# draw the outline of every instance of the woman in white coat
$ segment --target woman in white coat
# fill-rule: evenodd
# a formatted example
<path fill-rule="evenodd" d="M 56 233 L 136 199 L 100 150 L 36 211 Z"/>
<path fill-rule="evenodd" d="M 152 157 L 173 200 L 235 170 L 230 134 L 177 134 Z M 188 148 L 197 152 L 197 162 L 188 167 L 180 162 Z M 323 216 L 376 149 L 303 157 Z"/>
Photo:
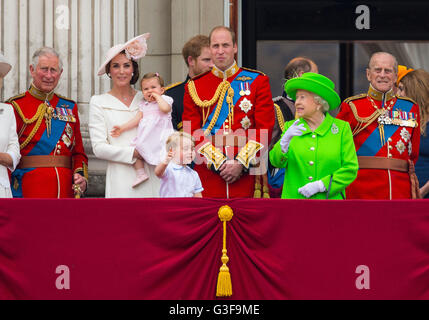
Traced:
<path fill-rule="evenodd" d="M 16 121 L 13 110 L 11 105 L 0 103 L 0 198 L 12 198 L 9 179 L 7 169 L 14 171 L 20 160 L 20 150 L 16 128 Z M 7 63 L 3 55 L 0 52 L 0 90 L 2 87 L 2 82 L 4 77 L 11 70 L 11 65 Z"/>
<path fill-rule="evenodd" d="M 93 96 L 90 101 L 89 124 L 90 135 L 93 151 L 96 157 L 108 161 L 106 176 L 106 187 L 105 194 L 106 198 L 152 198 L 159 197 L 160 181 L 154 172 L 155 167 L 149 165 L 145 168 L 149 176 L 148 180 L 136 187 L 132 188 L 135 177 L 135 171 L 132 165 L 140 155 L 130 143 L 137 134 L 137 129 L 126 131 L 120 137 L 114 138 L 109 134 L 114 126 L 127 122 L 136 116 L 139 109 L 139 104 L 143 97 L 141 91 L 136 91 L 132 86 L 138 81 L 139 75 L 137 60 L 145 55 L 147 49 L 146 40 L 150 34 L 145 34 L 131 40 L 124 44 L 120 44 L 113 47 L 107 52 L 106 59 L 99 69 L 98 75 L 102 76 L 106 73 L 112 80 L 113 85 L 111 90 L 105 94 Z"/>

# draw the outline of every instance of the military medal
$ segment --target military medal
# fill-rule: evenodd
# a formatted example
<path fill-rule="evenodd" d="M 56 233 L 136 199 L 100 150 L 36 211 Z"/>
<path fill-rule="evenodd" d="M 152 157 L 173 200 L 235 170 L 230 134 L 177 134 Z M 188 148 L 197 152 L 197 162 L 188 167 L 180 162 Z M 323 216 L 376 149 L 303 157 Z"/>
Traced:
<path fill-rule="evenodd" d="M 239 106 L 243 112 L 248 113 L 251 109 L 253 106 L 253 104 L 246 98 L 244 98 L 241 102 Z"/>
<path fill-rule="evenodd" d="M 76 119 L 73 114 L 72 109 L 66 109 L 66 111 L 68 114 L 68 118 L 69 120 L 67 121 L 75 123 L 76 121 Z"/>
<path fill-rule="evenodd" d="M 405 144 L 401 141 L 403 140 L 399 140 L 397 144 L 396 143 L 396 147 L 399 153 L 402 154 L 405 150 L 406 149 Z"/>
<path fill-rule="evenodd" d="M 251 94 L 249 83 L 246 82 L 246 86 L 245 95 L 248 96 Z"/>
<path fill-rule="evenodd" d="M 62 140 L 64 143 L 68 148 L 70 147 L 72 143 L 68 136 L 65 133 L 62 137 Z"/>
<path fill-rule="evenodd" d="M 65 130 L 68 137 L 71 139 L 73 135 L 73 130 L 69 124 L 67 123 Z"/>
<path fill-rule="evenodd" d="M 251 93 L 249 83 L 245 82 L 247 83 L 241 83 L 240 85 L 240 89 L 241 89 L 239 93 L 241 97 L 242 96 L 249 96 Z"/>
<path fill-rule="evenodd" d="M 408 131 L 407 129 L 403 128 L 402 129 L 400 134 L 402 138 L 405 142 L 407 142 L 411 139 L 411 135 Z"/>
<path fill-rule="evenodd" d="M 248 130 L 251 126 L 252 125 L 250 120 L 246 115 L 246 117 L 242 119 L 241 124 L 243 129 Z"/>
<path fill-rule="evenodd" d="M 241 95 L 239 96 L 244 96 L 245 94 L 245 92 L 244 87 L 242 82 L 240 85 L 241 89 L 239 93 Z"/>

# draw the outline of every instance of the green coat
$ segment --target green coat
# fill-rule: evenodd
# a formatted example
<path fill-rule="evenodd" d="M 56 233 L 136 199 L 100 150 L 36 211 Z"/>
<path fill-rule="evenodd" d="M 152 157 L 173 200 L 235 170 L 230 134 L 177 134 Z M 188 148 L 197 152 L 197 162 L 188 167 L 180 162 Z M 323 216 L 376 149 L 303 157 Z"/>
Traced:
<path fill-rule="evenodd" d="M 286 168 L 285 176 L 282 194 L 282 199 L 305 199 L 304 196 L 298 193 L 298 189 L 310 182 L 321 180 L 328 191 L 331 178 L 333 176 L 329 197 L 329 199 L 342 199 L 345 192 L 345 188 L 354 181 L 357 175 L 358 167 L 358 162 L 350 126 L 347 122 L 334 118 L 327 113 L 325 118 L 321 125 L 313 132 L 309 127 L 305 120 L 300 119 L 300 123 L 303 123 L 306 129 L 302 136 L 295 136 L 291 140 L 287 154 L 281 151 L 280 139 L 269 153 L 269 157 L 272 165 L 278 168 Z M 326 199 L 326 192 L 313 195 L 310 199 Z M 293 124 L 295 120 L 285 123 L 285 130 L 282 135 Z"/>

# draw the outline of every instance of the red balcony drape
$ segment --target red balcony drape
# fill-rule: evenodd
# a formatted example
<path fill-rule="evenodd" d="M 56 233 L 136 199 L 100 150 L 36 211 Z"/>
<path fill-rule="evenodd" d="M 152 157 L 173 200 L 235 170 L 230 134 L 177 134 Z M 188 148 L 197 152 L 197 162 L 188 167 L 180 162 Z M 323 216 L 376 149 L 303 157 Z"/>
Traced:
<path fill-rule="evenodd" d="M 222 224 L 217 216 L 220 206 L 228 205 L 233 209 L 234 217 L 227 225 L 227 245 L 233 294 L 232 299 L 429 299 L 429 202 L 425 200 L 403 201 L 333 201 L 267 200 L 153 199 L 11 200 L 0 200 L 0 299 L 158 299 L 167 300 L 196 299 L 216 299 L 216 284 L 222 256 Z M 67 266 L 70 272 L 70 290 L 59 290 L 56 286 L 58 266 Z M 368 267 L 369 289 L 358 290 L 355 280 L 361 275 L 355 271 L 359 265 Z"/>

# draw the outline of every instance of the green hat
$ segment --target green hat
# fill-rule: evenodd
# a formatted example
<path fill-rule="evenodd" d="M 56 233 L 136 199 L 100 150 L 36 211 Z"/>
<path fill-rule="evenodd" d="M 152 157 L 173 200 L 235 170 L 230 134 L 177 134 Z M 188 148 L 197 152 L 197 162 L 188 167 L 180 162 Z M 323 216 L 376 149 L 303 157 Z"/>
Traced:
<path fill-rule="evenodd" d="M 335 86 L 333 82 L 328 78 L 320 74 L 310 72 L 306 72 L 300 77 L 293 78 L 287 81 L 285 85 L 285 90 L 288 96 L 295 100 L 296 100 L 296 94 L 297 90 L 305 90 L 313 93 L 317 95 L 326 100 L 330 107 L 330 110 L 336 109 L 340 105 L 341 101 L 340 97 L 334 90 Z"/>

